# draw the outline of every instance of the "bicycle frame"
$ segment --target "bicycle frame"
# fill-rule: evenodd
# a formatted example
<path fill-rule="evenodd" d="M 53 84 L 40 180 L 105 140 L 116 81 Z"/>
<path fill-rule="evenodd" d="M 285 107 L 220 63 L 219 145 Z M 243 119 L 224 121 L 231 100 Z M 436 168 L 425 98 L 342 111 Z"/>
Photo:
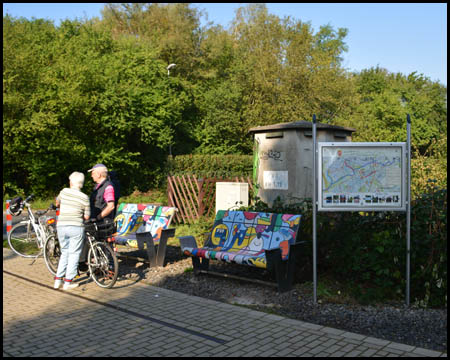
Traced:
<path fill-rule="evenodd" d="M 109 288 L 113 286 L 116 281 L 118 274 L 118 263 L 116 255 L 109 244 L 107 238 L 103 238 L 104 235 L 95 223 L 95 230 L 90 230 L 86 229 L 85 233 L 87 240 L 87 244 L 89 247 L 87 259 L 87 264 L 90 271 L 90 276 L 96 284 L 103 288 Z M 112 258 L 108 257 L 112 255 Z"/>
<path fill-rule="evenodd" d="M 18 215 L 22 212 L 23 208 L 26 207 L 28 218 L 24 217 L 19 223 L 27 225 L 27 232 L 33 231 L 36 235 L 36 242 L 38 247 L 41 251 L 35 256 L 37 257 L 42 254 L 43 248 L 45 244 L 47 238 L 51 235 L 55 233 L 50 225 L 55 220 L 51 216 L 49 220 L 44 214 L 53 208 L 53 203 L 46 211 L 37 211 L 35 216 L 32 211 L 31 206 L 29 202 L 33 197 L 33 195 L 29 195 L 21 204 L 20 207 L 20 211 Z M 53 219 L 54 220 L 50 223 L 50 219 Z"/>
<path fill-rule="evenodd" d="M 39 249 L 42 249 L 44 245 L 46 239 L 48 235 L 50 235 L 46 229 L 46 224 L 42 224 L 40 220 L 40 218 L 36 218 L 31 209 L 31 205 L 28 202 L 24 201 L 24 206 L 26 206 L 28 215 L 28 220 L 26 220 L 27 222 L 31 224 L 37 236 Z"/>
<path fill-rule="evenodd" d="M 91 234 L 86 233 L 86 238 L 89 244 L 89 248 L 92 249 L 95 242 L 97 241 L 94 236 L 90 235 Z M 98 259 L 96 254 L 97 253 L 93 252 L 95 259 L 95 264 L 99 263 L 98 262 Z M 87 264 L 89 265 L 93 265 L 90 263 L 90 259 L 87 259 Z"/>

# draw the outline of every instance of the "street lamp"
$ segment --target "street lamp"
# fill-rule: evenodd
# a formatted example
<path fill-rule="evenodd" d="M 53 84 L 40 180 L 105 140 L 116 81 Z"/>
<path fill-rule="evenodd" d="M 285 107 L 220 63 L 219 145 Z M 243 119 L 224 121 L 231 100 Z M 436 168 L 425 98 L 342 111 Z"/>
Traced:
<path fill-rule="evenodd" d="M 177 65 L 173 63 L 169 65 L 168 65 L 167 69 L 168 73 L 168 77 L 170 74 L 170 69 L 171 69 Z"/>
<path fill-rule="evenodd" d="M 170 69 L 174 68 L 177 65 L 173 63 L 167 66 L 168 76 L 170 76 Z M 169 146 L 169 155 L 173 155 L 172 154 L 171 148 L 172 146 L 170 143 Z"/>

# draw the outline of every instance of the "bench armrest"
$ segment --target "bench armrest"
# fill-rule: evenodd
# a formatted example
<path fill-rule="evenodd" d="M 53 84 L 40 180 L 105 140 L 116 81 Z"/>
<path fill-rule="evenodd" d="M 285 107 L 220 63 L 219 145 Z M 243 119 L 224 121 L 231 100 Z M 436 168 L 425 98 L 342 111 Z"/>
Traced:
<path fill-rule="evenodd" d="M 183 251 L 183 249 L 187 247 L 192 248 L 197 248 L 197 242 L 194 236 L 180 236 L 182 237 L 178 237 L 180 244 L 181 251 Z"/>

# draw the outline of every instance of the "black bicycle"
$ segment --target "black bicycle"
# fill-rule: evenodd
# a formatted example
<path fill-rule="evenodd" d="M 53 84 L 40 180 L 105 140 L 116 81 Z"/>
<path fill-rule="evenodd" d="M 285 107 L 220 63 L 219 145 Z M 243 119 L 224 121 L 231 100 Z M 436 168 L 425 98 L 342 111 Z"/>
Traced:
<path fill-rule="evenodd" d="M 110 243 L 114 241 L 112 236 L 116 231 L 114 222 L 105 218 L 102 222 L 95 222 L 87 221 L 85 224 L 85 247 L 82 251 L 78 268 L 79 273 L 87 272 L 97 285 L 103 288 L 111 288 L 115 283 L 117 279 L 119 271 L 119 266 L 117 257 Z M 45 243 L 44 248 L 44 258 L 48 269 L 54 276 L 56 273 L 61 253 L 59 242 L 57 237 L 49 237 Z M 87 256 L 83 255 L 87 252 Z"/>

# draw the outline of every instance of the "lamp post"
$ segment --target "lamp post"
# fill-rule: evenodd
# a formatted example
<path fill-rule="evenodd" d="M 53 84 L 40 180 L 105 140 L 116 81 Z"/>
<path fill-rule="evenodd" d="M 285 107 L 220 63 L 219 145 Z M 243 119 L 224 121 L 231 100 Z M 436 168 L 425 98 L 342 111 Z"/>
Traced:
<path fill-rule="evenodd" d="M 170 69 L 174 68 L 177 65 L 173 63 L 171 64 L 170 64 L 167 66 L 168 76 L 170 76 Z M 169 148 L 169 154 L 171 157 L 172 153 L 171 149 L 172 145 L 170 143 Z"/>
<path fill-rule="evenodd" d="M 170 76 L 170 69 L 171 69 L 177 65 L 173 63 L 167 66 L 168 76 Z"/>

